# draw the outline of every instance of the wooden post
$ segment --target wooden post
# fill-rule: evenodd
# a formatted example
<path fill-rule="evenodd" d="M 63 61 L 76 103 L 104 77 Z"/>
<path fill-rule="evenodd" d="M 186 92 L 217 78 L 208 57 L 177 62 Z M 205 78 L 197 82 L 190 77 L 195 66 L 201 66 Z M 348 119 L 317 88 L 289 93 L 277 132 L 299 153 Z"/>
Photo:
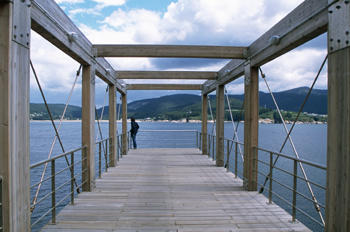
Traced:
<path fill-rule="evenodd" d="M 218 85 L 216 89 L 216 158 L 217 166 L 219 167 L 223 167 L 224 165 L 224 147 L 222 138 L 224 137 L 224 116 L 225 112 L 224 109 L 225 104 L 224 97 L 224 85 Z"/>
<path fill-rule="evenodd" d="M 248 60 L 245 64 L 245 107 L 244 130 L 244 157 L 243 184 L 245 188 L 249 191 L 257 191 L 257 184 L 253 181 L 256 180 L 256 173 L 254 176 L 253 166 L 254 168 L 253 157 L 253 147 L 258 145 L 258 130 L 259 126 L 258 122 L 259 118 L 259 81 L 258 68 L 254 68 L 250 67 L 250 63 Z M 256 158 L 259 156 L 256 154 Z"/>
<path fill-rule="evenodd" d="M 202 145 L 201 150 L 202 148 L 202 153 L 203 155 L 207 155 L 208 154 L 207 147 L 207 120 L 208 102 L 208 98 L 207 94 L 203 94 L 202 97 Z"/>
<path fill-rule="evenodd" d="M 3 231 L 15 232 L 18 231 L 30 231 L 30 166 L 29 124 L 29 84 L 30 76 L 29 61 L 30 53 L 29 49 L 31 24 L 30 23 L 30 10 L 27 5 L 30 1 L 15 1 L 14 3 L 6 2 L 0 2 L 0 110 L 0 174 L 3 179 L 2 194 L 2 213 Z"/>
<path fill-rule="evenodd" d="M 122 137 L 123 155 L 127 155 L 128 149 L 128 141 L 127 132 L 128 134 L 127 125 L 127 94 L 122 94 L 122 135 L 123 133 Z"/>
<path fill-rule="evenodd" d="M 116 107 L 116 86 L 114 85 L 109 85 L 109 137 L 112 137 L 113 144 L 112 145 L 110 148 L 112 151 L 109 158 L 111 167 L 115 167 L 116 165 L 116 158 L 117 160 L 116 153 Z"/>
<path fill-rule="evenodd" d="M 82 144 L 87 146 L 86 154 L 87 161 L 83 163 L 82 169 L 88 169 L 83 174 L 83 180 L 88 180 L 83 186 L 83 191 L 92 191 L 95 187 L 95 143 L 94 139 L 95 133 L 95 72 L 94 65 L 91 66 L 83 66 L 82 83 Z"/>
<path fill-rule="evenodd" d="M 325 231 L 350 231 L 350 183 L 349 179 L 350 175 L 350 80 L 350 49 L 348 41 L 349 39 L 348 35 L 350 30 L 348 20 L 350 16 L 349 4 L 342 0 L 330 7 L 329 12 L 328 45 L 328 50 L 329 54 L 328 61 L 328 116 L 327 139 L 327 169 L 326 194 Z"/>

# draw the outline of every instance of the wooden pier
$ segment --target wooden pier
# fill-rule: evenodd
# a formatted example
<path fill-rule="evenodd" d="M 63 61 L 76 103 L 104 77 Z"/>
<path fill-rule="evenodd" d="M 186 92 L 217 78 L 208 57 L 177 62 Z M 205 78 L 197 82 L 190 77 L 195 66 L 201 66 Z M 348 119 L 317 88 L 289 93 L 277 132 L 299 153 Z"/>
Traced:
<path fill-rule="evenodd" d="M 57 215 L 57 225 L 46 225 L 41 232 L 68 231 L 100 232 L 105 231 L 250 231 L 311 231 L 300 223 L 290 223 L 291 216 L 278 206 L 267 204 L 268 200 L 265 196 L 256 192 L 247 191 L 243 188 L 241 179 L 235 179 L 233 174 L 221 167 L 217 167 L 213 161 L 196 149 L 140 149 L 129 151 L 128 155 L 121 159 L 117 166 L 109 169 L 103 174 L 101 179 L 96 179 L 96 188 L 90 192 L 84 192 L 78 195 L 75 201 L 75 205 L 68 205 Z"/>

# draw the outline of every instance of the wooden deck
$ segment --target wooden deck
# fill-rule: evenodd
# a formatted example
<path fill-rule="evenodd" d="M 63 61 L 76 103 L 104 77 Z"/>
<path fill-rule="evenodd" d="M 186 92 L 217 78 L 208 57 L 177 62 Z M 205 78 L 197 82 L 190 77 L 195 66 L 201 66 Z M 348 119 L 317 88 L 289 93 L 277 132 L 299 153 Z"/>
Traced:
<path fill-rule="evenodd" d="M 60 212 L 57 218 L 57 225 L 46 225 L 41 231 L 45 232 L 64 231 L 84 232 L 127 231 L 311 231 L 300 223 L 290 223 L 291 216 L 279 207 L 275 205 L 268 205 L 266 197 L 258 193 L 245 191 L 242 185 L 242 180 L 234 178 L 233 173 L 227 173 L 225 168 L 217 168 L 212 160 L 195 149 L 139 149 L 131 151 L 118 162 L 118 166 L 110 169 L 102 175 L 102 179 L 96 179 L 96 188 L 91 192 L 84 192 L 77 197 L 74 206 L 68 205 Z"/>

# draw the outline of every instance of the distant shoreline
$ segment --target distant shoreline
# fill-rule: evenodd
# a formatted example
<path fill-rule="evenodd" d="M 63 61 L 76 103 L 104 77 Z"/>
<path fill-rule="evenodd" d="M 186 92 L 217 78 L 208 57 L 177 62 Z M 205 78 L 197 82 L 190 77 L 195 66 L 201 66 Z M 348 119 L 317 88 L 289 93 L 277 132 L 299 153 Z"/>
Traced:
<path fill-rule="evenodd" d="M 185 119 L 181 120 L 138 120 L 136 119 L 137 122 L 150 122 L 155 123 L 160 122 L 165 123 L 163 122 L 172 123 L 200 123 L 203 121 L 199 120 L 192 120 L 186 121 Z M 297 121 L 296 124 L 327 124 L 327 122 L 315 122 L 317 121 L 309 122 Z M 276 124 L 270 119 L 259 119 L 259 124 Z M 83 121 L 80 119 L 76 119 L 78 120 L 63 120 L 63 122 L 79 122 Z M 31 120 L 29 121 L 36 122 L 52 122 L 49 120 Z M 293 124 L 293 121 L 285 121 L 286 124 Z M 109 120 L 100 120 L 100 122 L 109 122 Z M 209 123 L 213 123 L 213 121 L 211 120 L 206 121 Z M 225 121 L 225 123 L 231 123 L 231 121 Z M 54 120 L 54 122 L 58 122 L 61 120 Z M 117 120 L 117 122 L 122 122 L 121 120 Z M 240 123 L 244 123 L 244 121 L 240 121 Z M 130 122 L 130 119 L 128 119 L 128 122 Z M 98 120 L 95 120 L 95 122 L 98 122 Z M 283 124 L 281 123 L 276 123 L 279 124 Z"/>

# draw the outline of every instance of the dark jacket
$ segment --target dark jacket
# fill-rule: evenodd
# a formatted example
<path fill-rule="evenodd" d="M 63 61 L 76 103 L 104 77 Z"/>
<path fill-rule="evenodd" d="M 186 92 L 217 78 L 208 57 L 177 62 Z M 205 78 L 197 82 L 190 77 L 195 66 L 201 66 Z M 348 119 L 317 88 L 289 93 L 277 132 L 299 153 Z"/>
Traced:
<path fill-rule="evenodd" d="M 130 129 L 131 134 L 137 134 L 139 127 L 138 123 L 134 122 L 131 122 L 131 131 Z"/>

